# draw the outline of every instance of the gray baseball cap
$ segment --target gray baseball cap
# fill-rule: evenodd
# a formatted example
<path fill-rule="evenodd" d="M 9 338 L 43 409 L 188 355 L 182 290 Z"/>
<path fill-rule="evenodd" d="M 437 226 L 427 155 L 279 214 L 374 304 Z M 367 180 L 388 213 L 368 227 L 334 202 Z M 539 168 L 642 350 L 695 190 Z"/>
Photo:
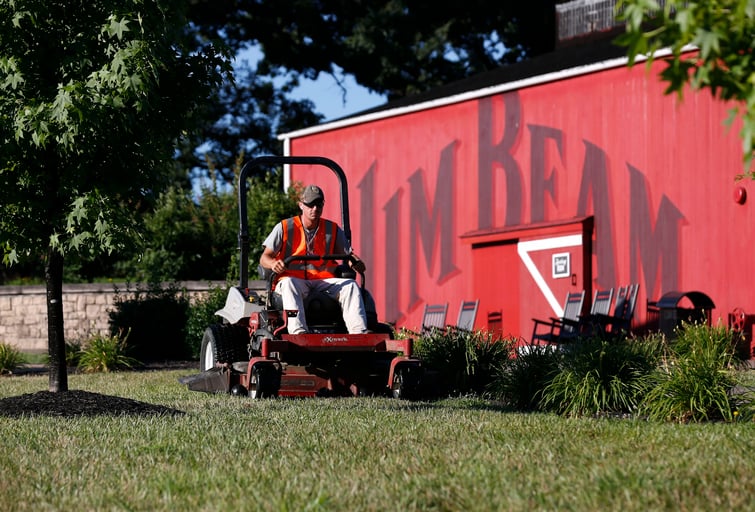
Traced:
<path fill-rule="evenodd" d="M 309 185 L 305 187 L 300 196 L 300 200 L 304 203 L 308 205 L 312 204 L 319 201 L 324 203 L 324 195 L 320 187 L 316 185 Z"/>

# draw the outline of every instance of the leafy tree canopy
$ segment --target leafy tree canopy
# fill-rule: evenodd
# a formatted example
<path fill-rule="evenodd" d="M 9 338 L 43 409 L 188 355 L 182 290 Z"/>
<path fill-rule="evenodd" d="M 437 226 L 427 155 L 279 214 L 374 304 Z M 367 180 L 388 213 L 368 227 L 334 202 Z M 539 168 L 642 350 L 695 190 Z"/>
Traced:
<path fill-rule="evenodd" d="M 115 250 L 136 236 L 134 215 L 143 201 L 161 188 L 172 162 L 176 140 L 191 127 L 200 102 L 212 95 L 212 88 L 220 84 L 227 61 L 217 49 L 207 44 L 200 52 L 186 46 L 181 1 L 171 0 L 144 2 L 136 0 L 19 0 L 0 2 L 0 199 L 4 207 L 0 216 L 0 238 L 6 263 L 17 261 L 19 257 L 49 246 L 60 252 L 88 249 L 94 252 Z"/>
<path fill-rule="evenodd" d="M 704 2 L 691 2 L 679 0 L 666 0 L 662 6 L 655 0 L 622 0 L 618 6 L 626 23 L 626 33 L 617 40 L 627 47 L 631 65 L 639 56 L 648 55 L 651 63 L 654 52 L 662 48 L 670 48 L 671 55 L 660 77 L 669 84 L 665 92 L 681 95 L 688 84 L 694 89 L 709 89 L 714 96 L 724 101 L 733 100 L 738 103 L 732 110 L 729 122 L 739 115 L 744 123 L 741 132 L 745 165 L 752 164 L 755 143 L 755 0 L 708 0 Z M 755 179 L 755 170 L 749 169 L 748 176 Z M 690 45 L 699 50 L 690 53 Z"/>
<path fill-rule="evenodd" d="M 239 190 L 222 185 L 216 179 L 202 184 L 198 198 L 192 198 L 192 192 L 174 187 L 160 195 L 154 211 L 145 215 L 146 236 L 151 241 L 145 251 L 122 263 L 124 274 L 143 282 L 158 282 L 202 279 L 223 280 L 236 283 L 239 277 L 238 246 L 239 222 L 237 199 Z M 262 249 L 261 243 L 277 222 L 298 213 L 297 193 L 294 188 L 284 194 L 281 173 L 271 173 L 250 180 L 248 185 L 247 208 L 249 223 L 249 236 L 253 242 L 250 248 L 249 261 L 252 268 L 256 268 Z M 240 164 L 233 168 L 237 175 L 240 170 Z"/>
<path fill-rule="evenodd" d="M 234 0 L 192 0 L 190 15 L 198 34 L 221 37 L 237 52 L 252 46 L 261 49 L 263 57 L 257 66 L 237 75 L 237 86 L 224 88 L 221 102 L 212 113 L 206 133 L 210 141 L 185 159 L 186 166 L 202 165 L 202 151 L 210 150 L 222 175 L 230 178 L 234 156 L 241 146 L 250 156 L 279 151 L 274 134 L 316 124 L 320 119 L 311 103 L 290 101 L 286 95 L 303 78 L 316 79 L 320 73 L 332 74 L 338 80 L 351 73 L 360 85 L 393 99 L 417 93 L 503 65 L 552 51 L 555 44 L 555 0 L 534 0 L 527 2 L 492 2 L 485 0 L 471 0 L 463 3 L 420 0 L 259 0 L 251 3 Z"/>
<path fill-rule="evenodd" d="M 419 0 L 360 1 L 346 0 L 292 0 L 288 1 L 262 0 L 250 4 L 232 1 L 210 3 L 202 10 L 204 27 L 223 30 L 230 45 L 236 48 L 259 42 L 269 65 L 297 71 L 312 79 L 322 72 L 330 73 L 337 66 L 354 75 L 359 83 L 392 99 L 418 92 L 488 69 L 553 50 L 555 38 L 554 0 L 536 0 L 529 2 L 490 2 L 486 0 L 472 0 L 462 3 Z"/>
<path fill-rule="evenodd" d="M 222 51 L 204 42 L 189 46 L 185 34 L 184 1 L 178 0 L 0 0 L 0 205 L 0 240 L 4 263 L 13 263 L 23 257 L 45 254 L 50 391 L 67 390 L 62 293 L 64 254 L 87 252 L 94 254 L 117 250 L 132 244 L 139 234 L 136 214 L 147 197 L 160 191 L 173 161 L 176 140 L 193 128 L 198 108 L 221 82 L 228 62 Z"/>

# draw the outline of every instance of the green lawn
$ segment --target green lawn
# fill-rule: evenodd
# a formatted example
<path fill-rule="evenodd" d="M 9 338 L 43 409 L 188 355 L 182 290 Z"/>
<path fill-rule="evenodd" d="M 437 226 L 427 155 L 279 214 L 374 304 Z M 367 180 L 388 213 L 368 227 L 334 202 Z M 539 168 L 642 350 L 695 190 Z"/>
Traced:
<path fill-rule="evenodd" d="M 631 420 L 565 419 L 553 415 L 510 413 L 479 399 L 458 399 L 416 403 L 384 399 L 283 399 L 255 401 L 246 398 L 190 392 L 176 380 L 191 370 L 69 376 L 69 388 L 129 398 L 177 409 L 186 414 L 159 416 L 125 416 L 0 418 L 0 510 L 425 510 L 730 510 L 755 508 L 755 423 L 657 424 Z M 47 376 L 0 377 L 0 398 L 47 390 Z"/>

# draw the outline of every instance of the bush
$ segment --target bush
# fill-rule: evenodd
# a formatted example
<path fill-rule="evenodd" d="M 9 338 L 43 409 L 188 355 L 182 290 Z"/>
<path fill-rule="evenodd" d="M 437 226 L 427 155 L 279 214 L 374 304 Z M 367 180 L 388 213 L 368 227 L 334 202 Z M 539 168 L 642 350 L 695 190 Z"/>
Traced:
<path fill-rule="evenodd" d="M 483 394 L 494 379 L 497 370 L 504 361 L 508 359 L 511 351 L 511 344 L 505 340 L 499 340 L 491 333 L 484 331 L 468 331 L 453 329 L 444 330 L 433 329 L 427 333 L 420 335 L 415 342 L 415 355 L 422 360 L 427 368 L 438 373 L 439 393 L 452 395 L 472 393 Z"/>
<path fill-rule="evenodd" d="M 113 336 L 95 335 L 85 340 L 81 349 L 78 360 L 78 365 L 79 369 L 86 373 L 105 372 L 128 369 L 140 363 L 137 360 L 127 355 L 127 340 L 129 336 L 128 332 L 125 336 L 117 335 Z"/>
<path fill-rule="evenodd" d="M 500 367 L 511 358 L 516 340 L 507 338 L 500 338 L 499 334 L 481 330 L 472 332 L 461 331 L 466 336 L 471 347 L 471 353 L 472 357 L 470 363 L 469 390 L 478 395 L 487 394 L 494 381 Z"/>
<path fill-rule="evenodd" d="M 215 312 L 223 308 L 227 295 L 227 289 L 219 287 L 213 287 L 206 296 L 197 299 L 190 304 L 188 311 L 188 318 L 186 328 L 186 344 L 193 359 L 198 358 L 204 333 L 207 327 L 214 323 L 218 323 L 222 320 L 214 314 Z"/>
<path fill-rule="evenodd" d="M 668 344 L 663 364 L 653 373 L 653 385 L 642 404 L 641 411 L 651 419 L 663 421 L 690 422 L 709 420 L 733 421 L 734 417 L 732 404 L 730 400 L 730 392 L 735 383 L 731 370 L 736 362 L 732 331 L 723 326 L 710 327 L 706 325 L 685 323 L 676 331 L 677 336 L 676 340 Z"/>
<path fill-rule="evenodd" d="M 174 285 L 164 288 L 158 284 L 150 284 L 147 290 L 135 289 L 132 298 L 123 297 L 117 289 L 114 301 L 115 309 L 110 312 L 110 335 L 116 336 L 123 332 L 128 332 L 133 357 L 142 361 L 181 360 L 190 357 L 190 351 L 186 344 L 186 329 L 189 301 L 184 292 Z"/>
<path fill-rule="evenodd" d="M 129 260 L 120 263 L 119 272 L 142 282 L 238 279 L 238 231 L 239 227 L 237 179 L 242 163 L 240 158 L 234 167 L 233 188 L 219 181 L 210 162 L 210 180 L 199 183 L 199 191 L 174 187 L 159 195 L 154 211 L 145 214 L 145 238 L 150 244 Z M 282 172 L 270 172 L 249 180 L 247 208 L 250 261 L 256 263 L 262 252 L 261 243 L 276 223 L 299 212 L 294 188 L 284 194 Z"/>
<path fill-rule="evenodd" d="M 0 374 L 11 373 L 17 367 L 25 361 L 23 355 L 14 347 L 4 342 L 0 342 Z"/>
<path fill-rule="evenodd" d="M 549 384 L 560 368 L 563 355 L 561 351 L 554 350 L 550 347 L 531 345 L 528 349 L 505 361 L 498 369 L 490 388 L 492 397 L 517 410 L 524 411 L 534 411 L 543 409 L 542 402 L 542 391 Z"/>
<path fill-rule="evenodd" d="M 653 338 L 639 340 L 623 338 L 610 341 L 597 338 L 586 338 L 573 343 L 564 350 L 559 369 L 552 379 L 544 388 L 542 394 L 542 407 L 569 416 L 627 413 L 634 413 L 650 385 L 650 377 L 658 360 L 659 347 Z"/>
<path fill-rule="evenodd" d="M 65 348 L 65 358 L 67 367 L 78 367 L 82 351 L 81 341 L 66 341 Z"/>

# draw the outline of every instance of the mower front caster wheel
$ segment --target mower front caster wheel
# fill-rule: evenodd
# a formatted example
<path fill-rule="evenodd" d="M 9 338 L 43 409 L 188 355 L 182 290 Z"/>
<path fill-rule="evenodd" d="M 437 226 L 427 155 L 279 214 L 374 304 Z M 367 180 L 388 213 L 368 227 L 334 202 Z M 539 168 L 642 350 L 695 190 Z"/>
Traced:
<path fill-rule="evenodd" d="M 248 396 L 253 399 L 272 398 L 277 397 L 280 384 L 280 375 L 276 368 L 272 366 L 264 365 L 266 366 L 256 366 L 252 369 L 252 373 L 250 378 Z"/>
<path fill-rule="evenodd" d="M 414 400 L 419 397 L 420 377 L 421 368 L 413 366 L 406 366 L 395 369 L 391 391 L 393 398 L 402 399 Z"/>

